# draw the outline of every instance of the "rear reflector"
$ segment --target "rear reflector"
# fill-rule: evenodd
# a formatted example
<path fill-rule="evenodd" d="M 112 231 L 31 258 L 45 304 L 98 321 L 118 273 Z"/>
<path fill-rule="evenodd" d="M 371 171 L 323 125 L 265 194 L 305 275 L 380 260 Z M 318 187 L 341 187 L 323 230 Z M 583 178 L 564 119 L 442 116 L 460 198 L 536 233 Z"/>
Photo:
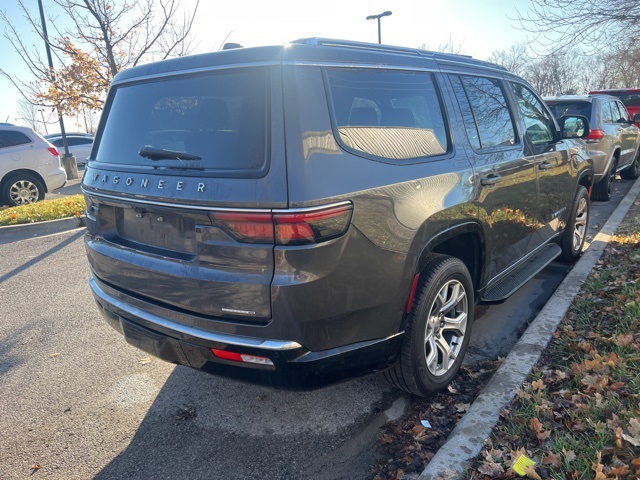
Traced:
<path fill-rule="evenodd" d="M 290 245 L 313 244 L 339 237 L 346 232 L 350 223 L 353 207 L 350 203 L 324 208 L 315 208 L 306 210 L 267 212 L 248 213 L 240 212 L 212 212 L 211 217 L 214 225 L 222 229 L 237 241 L 251 243 L 274 243 L 278 245 Z"/>
<path fill-rule="evenodd" d="M 59 152 L 58 151 L 55 147 L 51 146 L 53 147 L 48 147 L 48 151 L 54 156 L 59 156 Z"/>
<path fill-rule="evenodd" d="M 420 275 L 416 274 L 414 277 L 407 304 L 406 313 L 410 313 L 412 308 L 415 296 L 416 291 L 418 286 Z"/>
<path fill-rule="evenodd" d="M 211 351 L 216 357 L 227 360 L 242 363 L 249 363 L 270 366 L 274 366 L 273 362 L 269 359 L 265 357 L 262 357 L 245 354 L 242 354 L 225 350 L 213 349 L 212 347 Z"/>

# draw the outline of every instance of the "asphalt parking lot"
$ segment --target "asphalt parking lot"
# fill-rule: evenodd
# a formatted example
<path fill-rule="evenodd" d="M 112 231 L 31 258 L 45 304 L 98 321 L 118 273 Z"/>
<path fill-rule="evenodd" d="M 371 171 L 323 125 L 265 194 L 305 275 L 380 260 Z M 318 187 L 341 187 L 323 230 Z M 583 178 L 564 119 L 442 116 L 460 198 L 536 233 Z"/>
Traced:
<path fill-rule="evenodd" d="M 377 374 L 313 392 L 296 393 L 273 390 L 221 379 L 157 360 L 132 347 L 101 320 L 89 292 L 87 269 L 81 229 L 54 235 L 0 244 L 0 304 L 4 310 L 0 329 L 0 431 L 12 433 L 0 436 L 0 479 L 38 478 L 206 478 L 343 479 L 365 478 L 375 454 L 373 445 L 378 428 L 385 420 L 401 413 L 407 398 L 391 389 Z M 490 307 L 474 326 L 474 337 L 468 361 L 502 355 L 511 347 L 532 317 L 540 310 L 566 272 L 565 266 L 552 265 L 504 304 Z M 595 202 L 589 232 L 592 237 L 633 182 L 617 182 L 614 202 Z"/>

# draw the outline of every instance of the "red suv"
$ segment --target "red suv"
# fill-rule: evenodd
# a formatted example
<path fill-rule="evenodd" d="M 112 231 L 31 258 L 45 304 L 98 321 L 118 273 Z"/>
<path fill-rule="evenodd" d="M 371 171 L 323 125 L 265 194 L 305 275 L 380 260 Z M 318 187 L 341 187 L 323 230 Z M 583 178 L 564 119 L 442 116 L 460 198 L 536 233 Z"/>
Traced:
<path fill-rule="evenodd" d="M 630 116 L 633 119 L 636 126 L 640 127 L 640 121 L 636 121 L 634 117 L 636 114 L 640 114 L 640 88 L 623 88 L 619 89 L 606 89 L 589 91 L 589 94 L 608 94 L 619 98 L 623 103 L 627 109 Z"/>

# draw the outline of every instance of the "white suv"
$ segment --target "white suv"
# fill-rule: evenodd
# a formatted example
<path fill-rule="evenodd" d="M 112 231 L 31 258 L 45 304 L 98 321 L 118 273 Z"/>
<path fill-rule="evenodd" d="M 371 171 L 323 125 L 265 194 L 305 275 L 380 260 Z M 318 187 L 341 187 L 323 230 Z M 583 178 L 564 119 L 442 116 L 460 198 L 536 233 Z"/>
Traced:
<path fill-rule="evenodd" d="M 61 165 L 58 150 L 31 128 L 4 123 L 0 123 L 0 204 L 15 206 L 30 203 L 44 199 L 45 193 L 62 187 L 66 182 L 66 174 Z"/>

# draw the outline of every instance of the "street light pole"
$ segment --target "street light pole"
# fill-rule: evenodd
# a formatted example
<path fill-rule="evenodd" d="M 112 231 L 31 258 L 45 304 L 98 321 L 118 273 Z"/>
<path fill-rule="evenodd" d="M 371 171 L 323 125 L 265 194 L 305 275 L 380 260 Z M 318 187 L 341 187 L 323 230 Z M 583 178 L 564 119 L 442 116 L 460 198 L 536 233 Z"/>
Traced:
<path fill-rule="evenodd" d="M 44 114 L 43 113 L 44 109 L 39 109 L 37 110 L 41 113 L 43 125 L 44 125 L 45 133 L 46 134 L 48 134 L 48 130 L 47 125 L 44 118 Z"/>
<path fill-rule="evenodd" d="M 381 44 L 381 18 L 383 17 L 392 15 L 392 11 L 386 11 L 382 13 L 375 15 L 370 15 L 365 18 L 368 20 L 372 20 L 376 19 L 378 24 L 378 43 Z"/>

